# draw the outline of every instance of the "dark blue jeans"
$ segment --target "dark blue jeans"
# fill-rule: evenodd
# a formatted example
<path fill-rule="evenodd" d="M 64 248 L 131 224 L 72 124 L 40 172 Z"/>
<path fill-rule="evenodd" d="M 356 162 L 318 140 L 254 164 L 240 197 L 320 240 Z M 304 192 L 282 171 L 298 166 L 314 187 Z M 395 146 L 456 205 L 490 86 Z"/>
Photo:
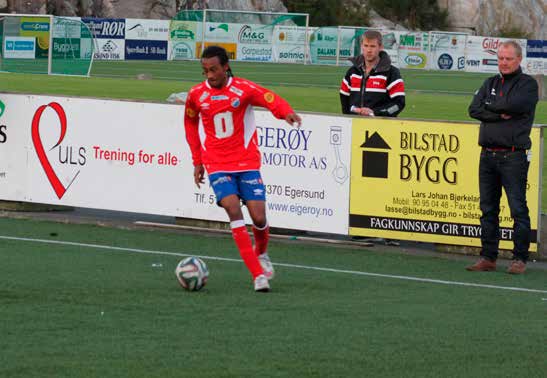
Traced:
<path fill-rule="evenodd" d="M 481 237 L 482 247 L 481 256 L 493 260 L 497 259 L 500 235 L 499 224 L 500 200 L 503 188 L 506 194 L 514 224 L 513 228 L 514 258 L 525 262 L 528 261 L 531 230 L 529 212 L 526 200 L 527 177 L 529 164 L 525 151 L 487 151 L 483 149 L 480 156 L 479 176 L 480 196 L 480 207 L 482 212 L 481 221 L 482 232 Z"/>

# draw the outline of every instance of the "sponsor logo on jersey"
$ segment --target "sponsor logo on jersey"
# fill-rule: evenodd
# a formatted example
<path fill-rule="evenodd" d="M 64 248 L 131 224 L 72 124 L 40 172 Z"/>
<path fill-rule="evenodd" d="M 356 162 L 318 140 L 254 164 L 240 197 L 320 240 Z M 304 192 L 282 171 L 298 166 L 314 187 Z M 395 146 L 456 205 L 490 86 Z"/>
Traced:
<path fill-rule="evenodd" d="M 210 105 L 209 103 L 204 103 L 200 106 L 204 109 L 208 109 Z"/>
<path fill-rule="evenodd" d="M 216 96 L 211 96 L 211 99 L 212 101 L 225 100 L 229 99 L 229 97 L 225 95 L 214 95 Z"/>
<path fill-rule="evenodd" d="M 239 107 L 240 103 L 240 99 L 239 98 L 235 98 L 233 99 L 232 99 L 231 103 L 232 107 L 236 108 Z"/>
<path fill-rule="evenodd" d="M 211 182 L 212 187 L 213 186 L 224 183 L 232 181 L 230 176 L 222 176 Z"/>
<path fill-rule="evenodd" d="M 196 112 L 192 109 L 188 107 L 186 109 L 186 114 L 190 117 L 192 118 L 196 116 Z"/>
<path fill-rule="evenodd" d="M 206 92 L 203 92 L 199 99 L 199 102 L 203 102 L 209 95 L 209 92 L 205 91 Z"/>
<path fill-rule="evenodd" d="M 243 95 L 243 91 L 240 89 L 236 87 L 232 86 L 231 86 L 229 90 L 239 96 L 242 96 Z"/>
<path fill-rule="evenodd" d="M 263 183 L 262 179 L 260 178 L 254 178 L 256 179 L 246 180 L 241 180 L 241 182 L 250 185 L 259 185 Z"/>
<path fill-rule="evenodd" d="M 267 103 L 273 103 L 275 98 L 275 96 L 274 94 L 270 92 L 266 92 L 264 95 L 264 98 Z"/>

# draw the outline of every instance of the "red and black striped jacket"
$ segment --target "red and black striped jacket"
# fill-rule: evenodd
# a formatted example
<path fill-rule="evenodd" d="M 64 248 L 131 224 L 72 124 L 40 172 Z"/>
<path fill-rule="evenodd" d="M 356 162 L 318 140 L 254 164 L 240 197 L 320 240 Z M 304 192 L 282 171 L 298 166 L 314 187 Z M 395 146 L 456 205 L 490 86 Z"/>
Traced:
<path fill-rule="evenodd" d="M 392 66 L 389 56 L 385 51 L 380 51 L 380 62 L 370 72 L 368 76 L 365 74 L 364 65 L 364 59 L 363 54 L 350 59 L 354 65 L 347 72 L 341 83 L 340 97 L 343 114 L 352 114 L 351 107 L 367 107 L 373 110 L 375 116 L 394 117 L 398 115 L 405 107 L 405 94 L 404 83 L 401 77 L 400 72 L 396 67 Z"/>

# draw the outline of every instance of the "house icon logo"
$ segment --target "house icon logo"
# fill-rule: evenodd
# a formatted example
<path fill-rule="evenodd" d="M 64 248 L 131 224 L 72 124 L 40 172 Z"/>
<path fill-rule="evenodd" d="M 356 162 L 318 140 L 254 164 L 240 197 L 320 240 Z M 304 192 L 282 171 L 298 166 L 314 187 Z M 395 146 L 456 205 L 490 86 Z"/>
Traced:
<path fill-rule="evenodd" d="M 364 149 L 362 153 L 362 177 L 383 178 L 388 178 L 388 152 L 385 150 L 391 150 L 391 148 L 381 136 L 376 131 L 369 136 L 369 131 L 366 131 L 365 140 L 360 147 Z"/>

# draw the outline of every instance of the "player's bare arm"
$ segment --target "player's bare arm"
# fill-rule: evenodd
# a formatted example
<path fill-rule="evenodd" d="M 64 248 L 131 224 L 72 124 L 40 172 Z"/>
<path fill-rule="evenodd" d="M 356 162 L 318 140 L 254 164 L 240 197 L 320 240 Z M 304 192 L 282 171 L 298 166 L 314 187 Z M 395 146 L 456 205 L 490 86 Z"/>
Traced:
<path fill-rule="evenodd" d="M 194 167 L 194 181 L 198 188 L 200 188 L 200 184 L 204 184 L 204 171 L 205 173 L 204 166 L 201 164 L 199 164 Z"/>

